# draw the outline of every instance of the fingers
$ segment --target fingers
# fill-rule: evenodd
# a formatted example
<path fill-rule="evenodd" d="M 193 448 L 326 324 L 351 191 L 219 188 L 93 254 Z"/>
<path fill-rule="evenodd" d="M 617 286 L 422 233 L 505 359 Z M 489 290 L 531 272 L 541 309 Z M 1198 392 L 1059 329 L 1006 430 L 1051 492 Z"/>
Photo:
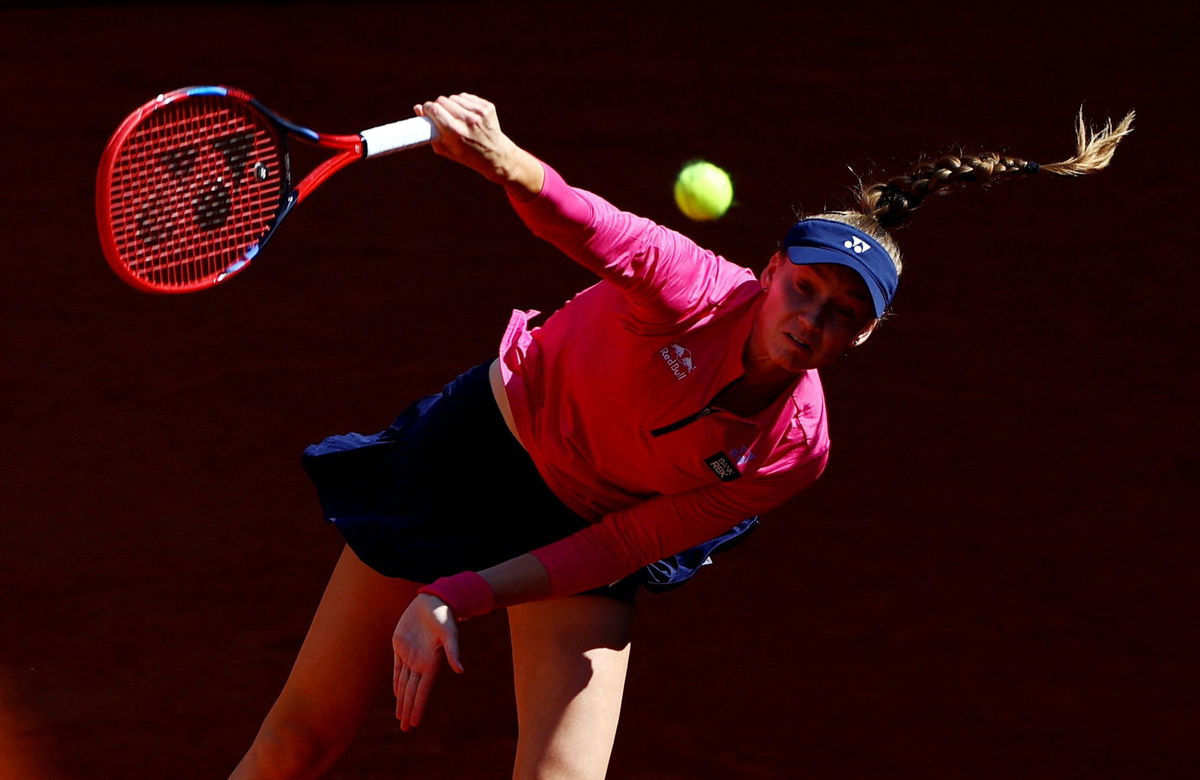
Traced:
<path fill-rule="evenodd" d="M 428 689 L 428 683 L 423 675 L 416 673 L 411 673 L 405 687 L 397 701 L 398 718 L 402 732 L 419 725 L 424 705 L 428 698 L 428 690 L 421 700 L 421 708 L 416 707 L 418 690 L 423 686 Z"/>
<path fill-rule="evenodd" d="M 414 671 L 401 661 L 401 669 L 397 676 L 397 682 L 394 688 L 396 703 L 395 717 L 400 723 L 402 731 L 406 731 L 411 727 L 417 725 L 413 718 L 413 707 L 417 689 L 422 679 L 422 675 Z"/>
<path fill-rule="evenodd" d="M 435 102 L 448 109 L 453 113 L 472 112 L 482 115 L 494 114 L 495 109 L 494 104 L 478 96 L 468 93 L 458 93 L 451 96 L 440 96 Z"/>
<path fill-rule="evenodd" d="M 395 715 L 403 732 L 420 725 L 427 704 L 437 675 L 437 667 L 435 666 L 427 673 L 418 673 L 406 667 L 399 675 L 400 682 L 396 694 L 397 705 Z"/>
<path fill-rule="evenodd" d="M 487 116 L 494 115 L 495 111 L 494 104 L 484 99 L 469 93 L 460 93 L 451 98 L 459 105 L 482 116 Z"/>
<path fill-rule="evenodd" d="M 395 691 L 396 702 L 395 713 L 396 720 L 401 722 L 401 726 L 402 730 L 407 730 L 406 725 L 404 721 L 405 713 L 403 706 L 404 698 L 411 676 L 406 668 L 400 675 L 401 683 Z"/>
<path fill-rule="evenodd" d="M 480 97 L 467 93 L 460 93 L 450 96 L 440 96 L 436 100 L 414 105 L 414 113 L 419 116 L 424 116 L 459 135 L 467 135 L 473 130 L 480 128 L 494 129 L 496 125 L 495 105 Z"/>
<path fill-rule="evenodd" d="M 405 693 L 404 706 L 407 718 L 400 721 L 402 730 L 418 726 L 423 716 L 424 710 L 430 694 L 435 673 L 427 675 L 418 675 L 410 680 L 410 684 Z"/>
<path fill-rule="evenodd" d="M 395 657 L 395 667 L 393 691 L 396 699 L 395 717 L 400 723 L 401 730 L 406 731 L 420 724 L 438 672 L 440 662 L 435 648 L 432 655 L 425 659 L 413 658 L 409 661 L 402 659 L 398 653 Z"/>

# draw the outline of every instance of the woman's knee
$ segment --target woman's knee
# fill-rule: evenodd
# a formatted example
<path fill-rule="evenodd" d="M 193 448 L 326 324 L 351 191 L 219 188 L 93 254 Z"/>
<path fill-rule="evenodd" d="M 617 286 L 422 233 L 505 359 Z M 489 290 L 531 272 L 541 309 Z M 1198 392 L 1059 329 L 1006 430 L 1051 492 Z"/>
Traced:
<path fill-rule="evenodd" d="M 343 551 L 283 689 L 263 723 L 254 742 L 233 777 L 315 777 L 332 765 L 354 738 L 372 702 L 387 691 L 392 661 L 391 634 L 396 621 L 417 588 L 414 584 L 382 577 L 359 562 L 349 550 Z"/>
<path fill-rule="evenodd" d="M 253 778 L 265 780 L 284 779 L 293 780 L 321 777 L 337 760 L 347 745 L 337 743 L 305 720 L 287 719 L 264 723 L 248 753 L 230 779 L 237 780 Z"/>

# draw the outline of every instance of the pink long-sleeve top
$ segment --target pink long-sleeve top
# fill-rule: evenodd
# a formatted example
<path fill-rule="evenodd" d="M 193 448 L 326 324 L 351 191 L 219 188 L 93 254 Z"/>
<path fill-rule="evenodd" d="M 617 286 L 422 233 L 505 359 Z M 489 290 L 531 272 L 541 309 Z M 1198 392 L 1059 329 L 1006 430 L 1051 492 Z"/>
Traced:
<path fill-rule="evenodd" d="M 548 570 L 553 598 L 609 584 L 648 564 L 718 536 L 743 519 L 769 510 L 812 483 L 826 467 L 829 446 L 823 393 L 817 371 L 807 371 L 769 407 L 748 419 L 711 405 L 718 393 L 743 375 L 742 352 L 765 293 L 753 272 L 697 246 L 683 235 L 616 208 L 594 194 L 571 187 L 547 165 L 544 188 L 534 200 L 511 202 L 530 230 L 603 279 L 575 296 L 537 328 L 528 324 L 537 311 L 514 311 L 500 346 L 502 374 L 518 435 L 548 486 L 569 508 L 592 523 L 581 531 L 532 552 Z"/>

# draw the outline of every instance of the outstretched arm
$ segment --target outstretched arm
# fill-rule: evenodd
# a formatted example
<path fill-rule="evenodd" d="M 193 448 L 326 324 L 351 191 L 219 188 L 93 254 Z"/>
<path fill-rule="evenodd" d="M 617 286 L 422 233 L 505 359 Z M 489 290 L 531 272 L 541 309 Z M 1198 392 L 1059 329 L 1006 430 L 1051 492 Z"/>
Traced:
<path fill-rule="evenodd" d="M 548 241 L 584 267 L 617 285 L 629 298 L 634 316 L 646 323 L 676 323 L 710 310 L 712 299 L 732 287 L 752 280 L 752 274 L 700 247 L 685 236 L 639 216 L 621 210 L 592 193 L 569 186 L 559 174 L 513 142 L 501 129 L 494 105 L 481 97 L 463 93 L 414 106 L 415 112 L 435 123 L 440 136 L 431 144 L 437 153 L 461 164 L 505 188 L 518 215 L 536 236 Z"/>
<path fill-rule="evenodd" d="M 414 106 L 415 113 L 432 121 L 438 130 L 438 138 L 431 143 L 435 152 L 475 171 L 489 180 L 502 186 L 518 200 L 530 200 L 541 192 L 544 181 L 544 172 L 541 164 L 535 157 L 518 146 L 502 132 L 494 105 L 485 99 L 465 92 L 448 97 L 444 96 Z"/>

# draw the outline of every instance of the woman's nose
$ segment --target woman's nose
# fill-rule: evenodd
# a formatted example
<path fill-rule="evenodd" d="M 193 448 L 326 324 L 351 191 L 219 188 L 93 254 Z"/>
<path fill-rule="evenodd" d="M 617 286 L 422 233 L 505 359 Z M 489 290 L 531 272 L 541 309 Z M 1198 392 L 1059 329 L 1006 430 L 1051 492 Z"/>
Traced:
<path fill-rule="evenodd" d="M 795 310 L 794 315 L 795 319 L 807 330 L 815 329 L 819 323 L 819 307 L 810 305 L 799 307 Z"/>

